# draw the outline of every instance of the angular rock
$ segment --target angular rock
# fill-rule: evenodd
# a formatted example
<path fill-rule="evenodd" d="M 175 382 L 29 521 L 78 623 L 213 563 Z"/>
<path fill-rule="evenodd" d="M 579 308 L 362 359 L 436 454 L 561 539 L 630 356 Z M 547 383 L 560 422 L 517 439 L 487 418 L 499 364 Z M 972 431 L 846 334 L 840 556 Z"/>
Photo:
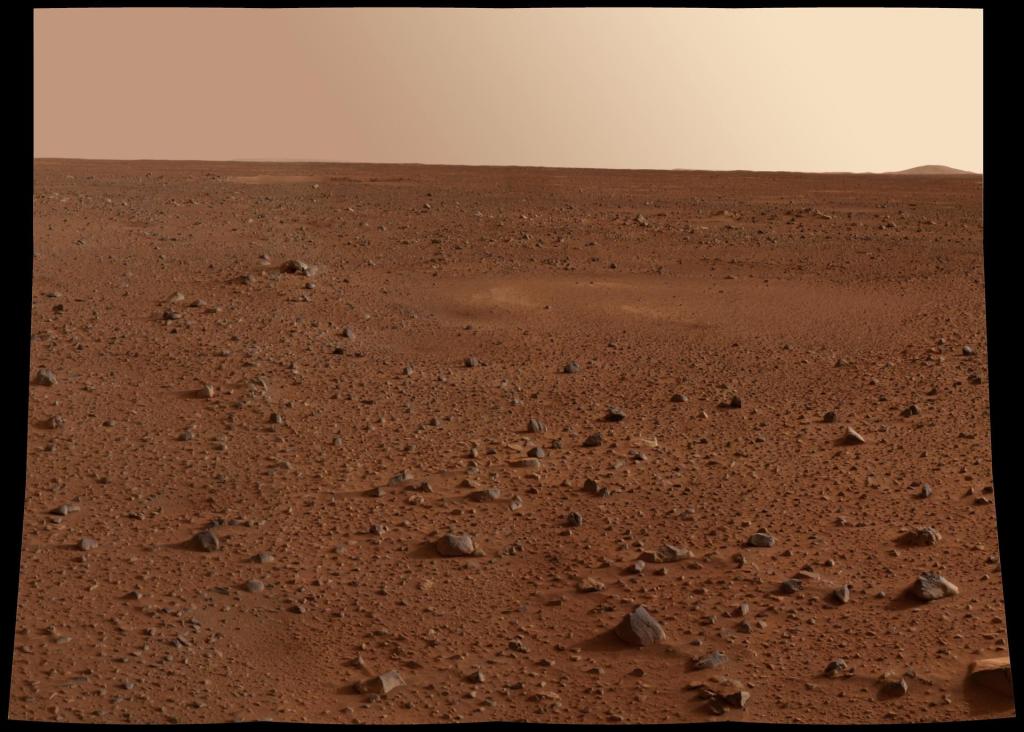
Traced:
<path fill-rule="evenodd" d="M 449 534 L 443 536 L 435 542 L 435 550 L 442 556 L 448 557 L 469 556 L 473 556 L 476 550 L 473 537 L 467 534 Z"/>
<path fill-rule="evenodd" d="M 747 542 L 748 546 L 764 548 L 773 546 L 776 540 L 769 534 L 765 532 L 757 532 L 749 537 Z"/>
<path fill-rule="evenodd" d="M 593 447 L 600 446 L 603 442 L 603 436 L 601 432 L 596 432 L 587 437 L 582 444 L 583 447 Z"/>
<path fill-rule="evenodd" d="M 844 443 L 849 444 L 864 444 L 867 440 L 851 427 L 847 427 L 843 439 Z"/>
<path fill-rule="evenodd" d="M 699 659 L 695 659 L 692 667 L 696 670 L 702 670 L 714 668 L 726 662 L 728 659 L 724 652 L 717 650 Z"/>
<path fill-rule="evenodd" d="M 311 273 L 311 269 L 309 265 L 299 260 L 288 260 L 281 265 L 280 270 L 282 273 L 293 274 L 299 274 L 305 276 L 309 276 Z"/>
<path fill-rule="evenodd" d="M 690 550 L 680 549 L 671 545 L 666 544 L 653 551 L 647 551 L 641 554 L 640 560 L 653 563 L 667 563 L 679 561 L 685 558 L 693 558 L 693 554 Z"/>
<path fill-rule="evenodd" d="M 34 381 L 35 384 L 45 386 L 53 386 L 58 382 L 53 372 L 48 369 L 43 368 L 38 370 L 35 376 Z"/>
<path fill-rule="evenodd" d="M 497 500 L 500 496 L 500 489 L 494 488 L 476 491 L 469 494 L 468 498 L 475 502 L 488 502 Z"/>
<path fill-rule="evenodd" d="M 938 543 L 942 537 L 936 529 L 929 527 L 919 527 L 907 532 L 901 537 L 900 542 L 905 545 L 912 546 L 932 546 Z"/>
<path fill-rule="evenodd" d="M 947 579 L 936 573 L 930 572 L 924 572 L 917 578 L 911 588 L 912 593 L 921 600 L 931 601 L 959 594 L 959 589 Z"/>
<path fill-rule="evenodd" d="M 199 532 L 192 538 L 191 543 L 193 548 L 206 552 L 211 552 L 218 551 L 221 546 L 219 539 L 212 530 L 207 529 Z"/>
<path fill-rule="evenodd" d="M 614 632 L 618 638 L 631 645 L 643 647 L 655 644 L 665 639 L 666 635 L 659 623 L 649 613 L 644 606 L 639 605 L 632 612 L 628 613 L 616 627 Z"/>
<path fill-rule="evenodd" d="M 405 682 L 397 671 L 389 671 L 378 676 L 358 683 L 357 688 L 360 693 L 385 695 L 397 688 L 405 685 Z"/>
<path fill-rule="evenodd" d="M 840 658 L 832 661 L 827 665 L 824 671 L 824 675 L 829 678 L 836 678 L 843 676 L 849 675 L 853 672 L 845 660 Z"/>
<path fill-rule="evenodd" d="M 1012 675 L 1009 656 L 1004 656 L 977 660 L 971 663 L 968 669 L 968 673 L 970 681 L 1002 695 L 1013 698 L 1013 692 Z"/>

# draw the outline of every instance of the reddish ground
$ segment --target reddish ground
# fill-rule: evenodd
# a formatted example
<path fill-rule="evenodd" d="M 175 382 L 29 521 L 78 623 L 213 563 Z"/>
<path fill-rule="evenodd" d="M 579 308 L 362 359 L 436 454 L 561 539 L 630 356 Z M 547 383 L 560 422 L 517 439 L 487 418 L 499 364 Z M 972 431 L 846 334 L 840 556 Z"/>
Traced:
<path fill-rule="evenodd" d="M 341 165 L 46 161 L 36 161 L 31 378 L 49 368 L 57 383 L 30 386 L 29 455 L 10 716 L 17 719 L 165 723 L 266 719 L 323 722 L 545 721 L 550 722 L 681 722 L 714 719 L 833 723 L 941 721 L 1013 715 L 1013 702 L 965 681 L 970 661 L 1007 654 L 991 473 L 983 277 L 982 178 Z M 626 645 L 609 632 L 638 603 L 661 623 L 666 640 L 643 649 Z M 924 571 L 936 571 L 958 586 L 960 594 L 926 603 L 901 594 Z M 473 534 L 482 557 L 439 558 L 432 542 L 449 530 Z M 749 691 L 749 703 L 715 718 L 696 686 Z M 353 683 L 396 670 L 406 683 L 383 697 L 358 693 Z M 668 543 L 694 557 L 629 571 L 642 552 Z M 903 546 L 898 537 L 914 527 L 934 527 L 942 538 L 933 546 Z M 211 523 L 221 550 L 198 552 L 183 543 Z M 889 699 L 878 679 L 885 673 L 906 680 L 907 693 Z M 728 660 L 712 670 L 693 670 L 690 661 L 717 650 Z M 547 450 L 538 467 L 512 467 L 535 445 Z M 311 277 L 279 271 L 292 258 L 316 268 Z M 760 527 L 776 538 L 771 548 L 744 546 Z M 780 584 L 810 567 L 797 593 L 780 594 Z M 839 657 L 853 670 L 839 679 L 822 674 Z M 864 445 L 839 444 L 848 425 L 865 437 Z M 496 501 L 473 502 L 468 493 L 500 488 Z M 576 591 L 583 577 L 604 583 L 601 592 Z M 587 477 L 612 491 L 603 497 L 583 489 Z M 841 585 L 852 586 L 848 604 L 830 599 Z M 621 422 L 603 421 L 610 405 L 625 412 Z M 586 436 L 601 431 L 603 445 L 583 448 Z M 49 512 L 65 503 L 80 507 L 62 518 Z M 547 430 L 527 432 L 532 417 Z"/>

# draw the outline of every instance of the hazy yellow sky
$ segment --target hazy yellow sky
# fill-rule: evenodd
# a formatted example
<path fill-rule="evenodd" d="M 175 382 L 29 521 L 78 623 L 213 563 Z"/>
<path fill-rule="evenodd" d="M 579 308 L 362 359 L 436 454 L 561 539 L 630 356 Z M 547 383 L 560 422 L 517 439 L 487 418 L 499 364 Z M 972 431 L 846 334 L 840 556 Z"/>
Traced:
<path fill-rule="evenodd" d="M 525 10 L 406 9 L 99 9 L 35 10 L 35 156 L 129 159 L 266 159 L 623 168 L 667 168 L 882 172 L 933 163 L 982 172 L 982 12 L 978 10 L 870 9 L 547 9 Z"/>

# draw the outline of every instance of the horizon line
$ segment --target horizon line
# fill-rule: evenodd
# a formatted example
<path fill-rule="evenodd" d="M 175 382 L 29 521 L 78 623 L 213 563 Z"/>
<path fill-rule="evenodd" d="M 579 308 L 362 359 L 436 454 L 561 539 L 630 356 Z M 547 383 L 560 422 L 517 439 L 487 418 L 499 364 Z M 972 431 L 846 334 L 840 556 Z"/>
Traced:
<path fill-rule="evenodd" d="M 779 169 L 763 170 L 738 168 L 734 169 L 715 169 L 675 167 L 669 168 L 617 168 L 584 166 L 465 163 L 380 162 L 278 158 L 205 159 L 197 158 L 128 158 L 33 156 L 34 161 L 142 162 L 165 163 L 257 163 L 278 164 L 413 166 L 432 167 L 524 168 L 533 169 L 638 172 L 674 172 L 794 174 L 807 175 L 897 175 L 920 168 L 933 167 L 948 168 L 951 172 L 918 174 L 954 177 L 960 175 L 983 176 L 983 172 L 977 172 L 939 164 L 923 164 L 900 170 L 882 171 L 812 171 Z"/>

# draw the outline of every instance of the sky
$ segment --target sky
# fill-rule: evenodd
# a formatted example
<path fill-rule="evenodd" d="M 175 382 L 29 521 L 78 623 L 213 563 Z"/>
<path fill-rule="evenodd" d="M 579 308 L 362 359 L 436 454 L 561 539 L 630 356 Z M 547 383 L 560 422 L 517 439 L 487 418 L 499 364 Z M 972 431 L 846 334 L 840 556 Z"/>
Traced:
<path fill-rule="evenodd" d="M 759 170 L 883 172 L 936 163 L 982 173 L 982 11 L 937 9 L 780 9 L 716 10 L 659 8 L 497 9 L 361 8 L 345 9 L 82 8 L 34 11 L 34 155 L 40 157 L 115 159 L 277 160 L 652 169 Z"/>

